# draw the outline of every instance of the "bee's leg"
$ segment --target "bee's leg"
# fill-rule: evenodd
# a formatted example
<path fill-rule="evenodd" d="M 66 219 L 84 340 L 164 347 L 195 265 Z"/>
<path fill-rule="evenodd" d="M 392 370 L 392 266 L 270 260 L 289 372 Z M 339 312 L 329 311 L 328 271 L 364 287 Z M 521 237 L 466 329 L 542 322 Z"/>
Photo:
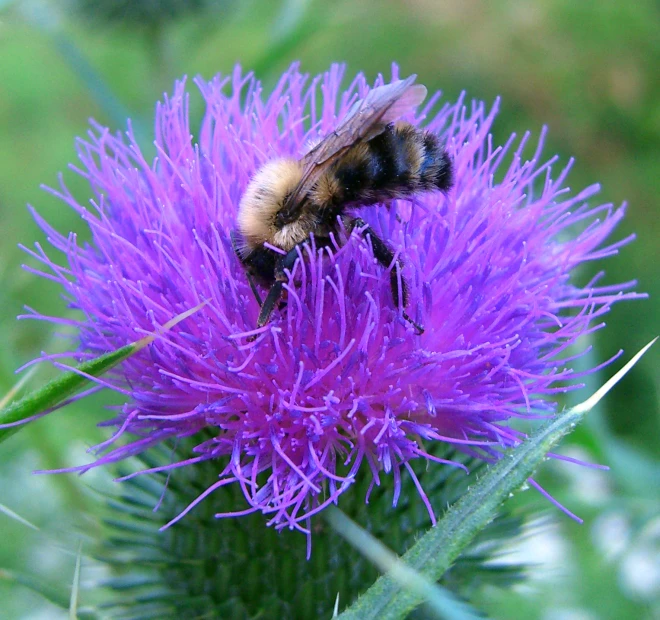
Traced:
<path fill-rule="evenodd" d="M 269 320 L 271 314 L 281 298 L 284 283 L 288 280 L 285 270 L 291 271 L 295 263 L 299 256 L 298 248 L 308 241 L 307 240 L 295 246 L 285 255 L 278 258 L 275 268 L 275 281 L 272 285 L 268 294 L 262 305 L 257 324 L 257 327 L 263 327 Z"/>
<path fill-rule="evenodd" d="M 367 225 L 365 221 L 360 218 L 353 218 L 349 220 L 345 220 L 345 225 L 349 236 L 355 228 L 363 229 L 361 235 L 370 236 L 373 250 L 374 256 L 385 269 L 389 268 L 394 260 L 394 254 L 384 241 L 378 237 L 371 227 Z M 403 266 L 402 262 L 397 258 L 394 266 L 390 272 L 390 284 L 395 306 L 398 308 L 400 300 L 404 309 L 407 307 L 409 299 L 407 282 L 403 276 L 401 276 L 401 293 L 402 299 L 399 298 L 399 283 L 398 274 L 402 272 Z M 403 309 L 402 314 L 404 319 L 413 326 L 420 336 L 424 331 L 424 327 L 416 323 Z"/>
<path fill-rule="evenodd" d="M 257 289 L 254 280 L 250 274 L 250 273 L 246 271 L 246 274 L 248 282 L 255 298 L 257 302 L 260 306 L 264 306 L 260 295 L 258 290 Z"/>
<path fill-rule="evenodd" d="M 275 281 L 272 285 L 266 298 L 261 307 L 257 323 L 257 328 L 263 327 L 268 322 L 270 317 L 282 294 L 283 282 L 281 281 Z"/>
<path fill-rule="evenodd" d="M 263 304 L 260 295 L 256 287 L 254 280 L 248 270 L 246 269 L 246 274 L 248 282 L 255 298 L 260 306 L 264 305 Z M 244 264 L 244 260 L 238 246 L 237 237 L 234 230 L 230 231 L 230 236 L 232 247 L 240 262 Z"/>

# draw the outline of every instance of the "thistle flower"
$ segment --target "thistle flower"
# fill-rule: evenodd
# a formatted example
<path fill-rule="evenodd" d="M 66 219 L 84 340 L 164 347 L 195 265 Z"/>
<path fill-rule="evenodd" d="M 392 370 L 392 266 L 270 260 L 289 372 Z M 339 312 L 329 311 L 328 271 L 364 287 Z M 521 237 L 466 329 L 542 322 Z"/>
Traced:
<path fill-rule="evenodd" d="M 81 245 L 74 234 L 61 235 L 33 210 L 51 245 L 65 256 L 68 267 L 59 266 L 38 244 L 32 253 L 49 271 L 31 270 L 62 285 L 71 308 L 82 312 L 82 320 L 71 321 L 32 312 L 31 317 L 78 327 L 78 356 L 94 356 L 154 332 L 174 316 L 205 301 L 207 305 L 124 364 L 113 386 L 127 396 L 126 404 L 108 424 L 118 430 L 98 448 L 96 462 L 60 471 L 79 471 L 121 460 L 168 440 L 193 437 L 195 446 L 186 458 L 145 471 L 173 470 L 211 460 L 219 478 L 174 520 L 222 486 L 237 485 L 246 500 L 242 511 L 218 504 L 218 518 L 262 511 L 273 525 L 309 532 L 309 519 L 365 476 L 378 486 L 384 474 L 393 478 L 393 504 L 398 503 L 402 476 L 411 476 L 433 522 L 434 510 L 410 463 L 423 458 L 436 468 L 464 465 L 438 457 L 438 447 L 454 446 L 474 458 L 491 461 L 523 438 L 510 422 L 552 416 L 557 408 L 554 395 L 577 387 L 571 365 L 577 339 L 602 327 L 600 319 L 615 301 L 636 296 L 627 291 L 633 284 L 601 285 L 602 272 L 582 287 L 573 278 L 582 263 L 610 256 L 631 239 L 605 243 L 625 212 L 610 205 L 588 206 L 599 186 L 571 195 L 564 184 L 572 162 L 555 172 L 555 158 L 542 162 L 543 133 L 530 160 L 522 158 L 531 135 L 495 148 L 490 133 L 498 108 L 459 100 L 434 111 L 440 95 L 433 96 L 413 120 L 439 135 L 455 163 L 455 186 L 447 195 L 432 193 L 361 211 L 361 215 L 403 258 L 410 289 L 410 316 L 426 328 L 419 336 L 393 304 L 388 273 L 375 262 L 369 241 L 353 234 L 329 249 L 316 249 L 312 238 L 289 276 L 286 306 L 277 310 L 266 327 L 255 331 L 259 308 L 230 240 L 239 200 L 252 174 L 272 156 L 301 156 L 310 144 L 330 132 L 352 103 L 370 90 L 362 74 L 343 91 L 341 66 L 311 80 L 293 65 L 266 98 L 257 80 L 236 69 L 231 76 L 195 81 L 207 107 L 195 140 L 189 126 L 189 93 L 184 79 L 155 111 L 156 159 L 148 160 L 129 129 L 122 137 L 95 123 L 87 139 L 77 141 L 81 167 L 73 169 L 88 180 L 93 196 L 87 207 L 79 203 L 61 180 L 60 189 L 48 190 L 74 209 L 91 229 L 91 243 Z"/>

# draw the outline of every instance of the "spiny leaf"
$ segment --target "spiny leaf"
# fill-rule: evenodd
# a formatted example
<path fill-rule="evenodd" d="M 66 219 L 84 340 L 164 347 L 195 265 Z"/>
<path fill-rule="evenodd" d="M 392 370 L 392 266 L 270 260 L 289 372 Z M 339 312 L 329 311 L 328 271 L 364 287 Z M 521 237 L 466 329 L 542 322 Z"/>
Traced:
<path fill-rule="evenodd" d="M 70 599 L 69 608 L 69 616 L 70 620 L 77 620 L 78 616 L 78 604 L 80 580 L 80 572 L 82 552 L 82 540 L 79 544 L 77 554 Z"/>
<path fill-rule="evenodd" d="M 657 338 L 639 352 L 618 372 L 588 399 L 582 403 L 561 413 L 541 427 L 514 449 L 503 454 L 455 505 L 451 507 L 437 525 L 429 530 L 400 560 L 409 568 L 418 571 L 428 580 L 438 581 L 463 550 L 494 517 L 501 504 L 515 491 L 524 485 L 537 467 L 546 457 L 547 452 L 579 423 L 584 417 L 603 397 L 635 364 L 653 344 Z M 357 602 L 339 616 L 346 620 L 353 618 L 376 618 L 380 620 L 402 618 L 426 599 L 426 593 L 423 588 L 406 586 L 402 589 L 400 581 L 390 572 L 377 580 Z"/>
<path fill-rule="evenodd" d="M 39 594 L 52 603 L 65 610 L 69 608 L 69 598 L 64 588 L 54 584 L 49 583 L 31 575 L 15 571 L 0 569 L 0 580 L 4 580 L 11 583 L 23 585 L 34 592 Z"/>
<path fill-rule="evenodd" d="M 429 608 L 440 618 L 455 620 L 478 620 L 480 617 L 478 613 L 471 610 L 469 606 L 456 598 L 455 595 L 426 577 L 421 573 L 409 567 L 384 545 L 349 518 L 337 508 L 330 506 L 323 514 L 326 519 L 336 531 L 378 567 L 382 572 L 386 573 L 403 588 L 415 593 L 422 600 L 426 601 Z"/>
<path fill-rule="evenodd" d="M 14 386 L 10 389 L 0 401 L 0 409 L 1 409 L 7 406 L 21 390 L 26 383 L 31 379 L 36 372 L 38 368 L 37 366 L 33 366 L 24 374 Z"/>
<path fill-rule="evenodd" d="M 93 378 L 102 375 L 148 345 L 155 340 L 156 335 L 149 335 L 137 341 L 88 361 L 79 364 L 73 370 L 63 373 L 42 387 L 29 393 L 23 397 L 0 410 L 0 443 L 6 439 L 21 428 L 21 422 L 25 422 L 62 404 L 85 386 L 93 382 Z M 163 333 L 201 309 L 207 302 L 203 302 L 197 306 L 176 316 L 162 327 L 158 333 Z"/>
<path fill-rule="evenodd" d="M 30 528 L 39 531 L 39 528 L 4 505 L 0 503 L 0 512 Z"/>

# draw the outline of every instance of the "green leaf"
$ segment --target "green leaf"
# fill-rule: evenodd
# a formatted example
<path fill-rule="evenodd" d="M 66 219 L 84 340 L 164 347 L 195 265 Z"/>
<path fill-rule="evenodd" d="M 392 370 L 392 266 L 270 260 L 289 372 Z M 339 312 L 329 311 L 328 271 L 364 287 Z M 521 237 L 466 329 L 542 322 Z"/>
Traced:
<path fill-rule="evenodd" d="M 18 394 L 27 383 L 36 373 L 38 368 L 36 365 L 31 367 L 7 393 L 4 397 L 0 399 L 0 409 L 6 407 Z"/>
<path fill-rule="evenodd" d="M 587 400 L 559 414 L 541 427 L 514 449 L 504 453 L 469 490 L 460 500 L 447 511 L 444 517 L 407 552 L 402 556 L 401 561 L 410 570 L 419 571 L 426 580 L 437 581 L 472 540 L 495 516 L 501 504 L 525 484 L 537 467 L 546 457 L 547 452 L 577 425 L 584 417 L 636 363 L 657 339 L 656 338 L 639 352 L 618 372 Z M 345 620 L 375 618 L 379 620 L 402 618 L 430 596 L 428 590 L 422 585 L 407 584 L 402 587 L 402 583 L 391 567 L 388 573 L 378 579 L 373 586 L 339 617 Z"/>
<path fill-rule="evenodd" d="M 455 595 L 402 562 L 392 551 L 334 506 L 330 506 L 322 514 L 335 530 L 381 570 L 386 573 L 404 589 L 411 591 L 427 602 L 429 609 L 433 611 L 437 617 L 455 620 L 478 620 L 481 616 L 476 612 L 470 609 L 469 605 L 457 599 Z"/>
<path fill-rule="evenodd" d="M 62 374 L 42 387 L 29 393 L 23 397 L 0 410 L 0 443 L 22 428 L 21 424 L 3 427 L 3 425 L 14 424 L 26 421 L 60 405 L 69 398 L 77 393 L 80 389 L 93 382 L 93 377 L 98 377 L 119 364 L 129 357 L 142 349 L 155 340 L 156 335 L 150 335 L 135 342 L 75 366 L 74 370 Z M 166 323 L 158 332 L 160 334 L 168 330 L 200 309 L 207 302 L 202 302 L 198 306 L 178 315 Z"/>
<path fill-rule="evenodd" d="M 44 581 L 31 575 L 15 571 L 12 571 L 0 568 L 0 580 L 4 580 L 14 584 L 20 584 L 35 592 L 62 609 L 66 610 L 69 606 L 69 597 L 63 587 Z"/>
<path fill-rule="evenodd" d="M 45 386 L 31 392 L 19 400 L 0 410 L 0 426 L 24 421 L 55 407 L 73 395 L 86 385 L 91 382 L 90 376 L 96 377 L 100 376 L 138 351 L 148 344 L 147 338 L 120 348 L 78 365 L 72 371 L 66 372 L 49 382 Z M 6 439 L 21 428 L 21 425 L 0 428 L 0 443 Z"/>
<path fill-rule="evenodd" d="M 132 116 L 112 90 L 73 41 L 69 33 L 63 31 L 61 16 L 56 6 L 51 6 L 47 3 L 39 3 L 32 7 L 29 3 L 21 3 L 21 13 L 28 23 L 50 39 L 54 47 L 85 86 L 91 96 L 116 127 L 121 128 L 125 126 L 127 118 Z M 147 134 L 144 129 L 142 120 L 134 118 L 132 125 L 135 133 L 139 138 L 146 138 Z"/>
<path fill-rule="evenodd" d="M 82 551 L 82 540 L 79 544 L 78 549 L 72 585 L 69 606 L 69 616 L 70 620 L 77 620 L 78 616 L 79 591 L 80 583 L 80 574 Z"/>
<path fill-rule="evenodd" d="M 3 513 L 9 517 L 28 527 L 37 531 L 39 531 L 39 528 L 4 505 L 0 503 L 0 513 Z"/>
<path fill-rule="evenodd" d="M 145 128 L 143 120 L 130 112 L 121 102 L 98 72 L 94 68 L 76 45 L 72 42 L 71 37 L 53 29 L 49 33 L 53 44 L 64 60 L 71 68 L 84 85 L 95 101 L 117 128 L 124 128 L 128 118 L 132 118 L 132 128 L 139 141 L 145 141 L 149 135 Z"/>

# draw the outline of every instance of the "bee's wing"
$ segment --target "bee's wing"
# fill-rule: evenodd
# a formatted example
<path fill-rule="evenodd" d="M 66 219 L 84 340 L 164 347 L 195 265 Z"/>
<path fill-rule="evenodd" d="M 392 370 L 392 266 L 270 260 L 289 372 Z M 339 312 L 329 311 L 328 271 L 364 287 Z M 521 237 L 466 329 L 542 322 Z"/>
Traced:
<path fill-rule="evenodd" d="M 381 133 L 387 124 L 397 119 L 420 104 L 426 96 L 426 88 L 422 85 L 412 85 L 417 76 L 413 75 L 406 79 L 372 89 L 365 98 L 356 102 L 346 114 L 335 130 L 309 151 L 303 158 L 303 165 L 311 167 L 320 166 L 357 142 L 367 141 Z"/>
<path fill-rule="evenodd" d="M 308 193 L 326 169 L 356 143 L 368 141 L 382 133 L 387 125 L 417 107 L 426 97 L 427 89 L 422 85 L 413 85 L 417 75 L 412 75 L 406 79 L 372 89 L 365 98 L 356 102 L 345 115 L 335 130 L 325 137 L 302 158 L 303 174 L 300 182 L 287 201 L 290 208 L 295 208 L 296 203 Z"/>

